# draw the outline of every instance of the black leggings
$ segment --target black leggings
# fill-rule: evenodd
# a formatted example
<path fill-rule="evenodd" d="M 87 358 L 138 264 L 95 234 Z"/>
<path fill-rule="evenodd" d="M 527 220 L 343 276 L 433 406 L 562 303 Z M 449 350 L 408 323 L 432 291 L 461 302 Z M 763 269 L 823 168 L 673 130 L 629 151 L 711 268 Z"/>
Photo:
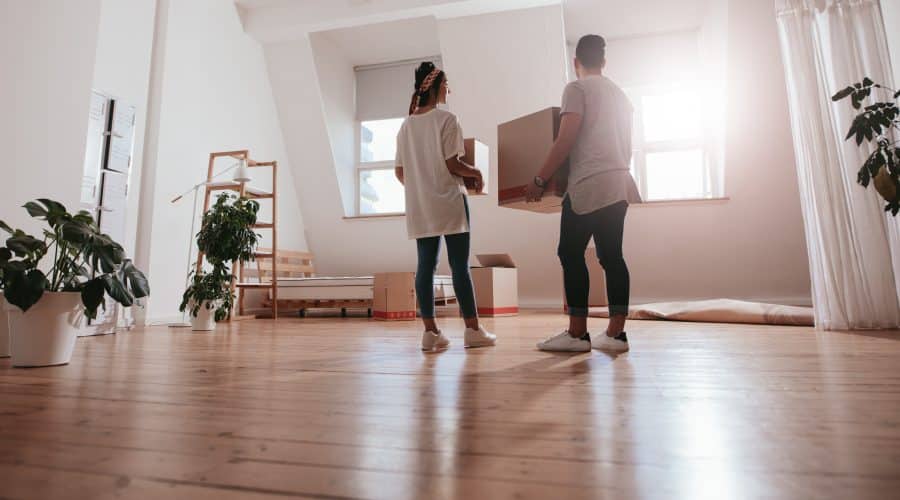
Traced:
<path fill-rule="evenodd" d="M 594 238 L 598 258 L 605 271 L 610 315 L 627 315 L 629 306 L 630 280 L 629 272 L 622 253 L 624 222 L 628 206 L 628 202 L 622 201 L 587 214 L 579 215 L 572 210 L 570 201 L 567 196 L 563 203 L 558 253 L 563 269 L 565 291 L 569 314 L 578 317 L 588 317 L 589 275 L 585 260 L 585 254 L 590 238 Z"/>

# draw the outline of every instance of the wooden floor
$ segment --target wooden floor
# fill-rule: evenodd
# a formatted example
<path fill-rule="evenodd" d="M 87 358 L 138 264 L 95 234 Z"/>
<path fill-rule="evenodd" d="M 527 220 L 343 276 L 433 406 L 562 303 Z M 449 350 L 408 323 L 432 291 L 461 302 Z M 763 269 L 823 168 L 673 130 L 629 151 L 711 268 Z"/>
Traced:
<path fill-rule="evenodd" d="M 641 322 L 630 323 L 631 353 L 614 358 L 603 354 L 555 355 L 535 351 L 534 342 L 560 327 L 563 317 L 555 313 L 527 313 L 519 317 L 484 321 L 500 337 L 499 347 L 466 352 L 461 347 L 459 321 L 445 318 L 444 329 L 457 344 L 440 355 L 418 352 L 419 325 L 411 323 L 382 323 L 362 319 L 288 319 L 239 322 L 208 334 L 161 327 L 110 336 L 79 339 L 72 364 L 64 367 L 21 370 L 0 359 L 0 497 L 12 499 L 257 499 L 286 497 L 410 499 L 743 498 L 837 499 L 896 498 L 900 489 L 900 334 L 815 333 L 812 329 Z"/>

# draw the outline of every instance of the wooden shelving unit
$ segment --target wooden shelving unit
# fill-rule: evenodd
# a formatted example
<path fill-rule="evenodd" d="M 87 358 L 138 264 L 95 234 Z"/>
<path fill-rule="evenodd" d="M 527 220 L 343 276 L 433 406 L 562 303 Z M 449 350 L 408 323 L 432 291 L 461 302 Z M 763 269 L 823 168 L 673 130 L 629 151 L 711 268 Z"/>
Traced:
<path fill-rule="evenodd" d="M 262 162 L 251 159 L 247 150 L 210 153 L 208 169 L 208 181 L 205 192 L 203 213 L 208 212 L 213 193 L 221 191 L 233 191 L 246 198 L 256 200 L 271 200 L 271 208 L 272 220 L 255 224 L 254 229 L 271 230 L 271 248 L 257 251 L 252 259 L 271 261 L 272 279 L 268 282 L 244 282 L 245 262 L 232 262 L 232 271 L 236 279 L 232 281 L 231 293 L 237 292 L 237 317 L 244 317 L 244 290 L 269 290 L 271 301 L 271 317 L 277 320 L 278 314 L 277 285 L 274 278 L 277 274 L 277 214 L 277 161 Z M 272 192 L 266 192 L 247 185 L 243 182 L 229 181 L 215 181 L 215 161 L 220 158 L 245 159 L 249 168 L 271 168 Z M 198 256 L 196 266 L 198 273 L 202 268 L 204 256 L 202 252 Z"/>

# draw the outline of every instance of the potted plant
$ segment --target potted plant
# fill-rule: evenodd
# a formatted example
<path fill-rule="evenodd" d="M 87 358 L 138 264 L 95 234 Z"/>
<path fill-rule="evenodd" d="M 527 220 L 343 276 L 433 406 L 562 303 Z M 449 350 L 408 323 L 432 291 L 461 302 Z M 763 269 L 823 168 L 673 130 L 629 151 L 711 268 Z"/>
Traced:
<path fill-rule="evenodd" d="M 46 198 L 27 203 L 24 207 L 32 217 L 45 222 L 49 228 L 43 231 L 42 240 L 0 222 L 0 229 L 10 234 L 4 247 L 0 247 L 0 277 L 9 315 L 10 348 L 14 366 L 44 366 L 69 363 L 78 331 L 88 319 L 96 318 L 98 309 L 105 306 L 105 295 L 126 307 L 133 305 L 136 300 L 150 295 L 146 277 L 126 258 L 122 246 L 100 231 L 92 216 L 85 210 L 73 215 L 60 203 Z M 38 265 L 49 256 L 49 268 L 45 273 Z"/>
<path fill-rule="evenodd" d="M 200 230 L 196 238 L 199 251 L 206 257 L 212 268 L 208 272 L 203 270 L 192 275 L 191 283 L 182 298 L 181 311 L 190 310 L 193 331 L 207 331 L 214 330 L 216 321 L 221 321 L 230 317 L 234 302 L 234 296 L 231 289 L 234 278 L 229 266 L 234 262 L 244 262 L 252 260 L 260 236 L 251 229 L 257 221 L 259 206 L 257 202 L 225 193 L 219 196 L 214 204 L 203 216 Z"/>
<path fill-rule="evenodd" d="M 886 202 L 885 211 L 895 216 L 900 212 L 900 148 L 894 136 L 900 129 L 900 108 L 897 104 L 900 93 L 876 83 L 867 77 L 862 81 L 849 86 L 832 96 L 834 103 L 850 97 L 853 108 L 860 111 L 852 123 L 846 139 L 854 139 L 859 147 L 865 142 L 874 143 L 874 150 L 868 157 L 858 172 L 858 183 L 865 187 L 872 183 L 877 191 Z M 863 104 L 869 99 L 873 93 L 884 93 L 889 97 L 882 101 L 874 102 L 863 108 Z"/>

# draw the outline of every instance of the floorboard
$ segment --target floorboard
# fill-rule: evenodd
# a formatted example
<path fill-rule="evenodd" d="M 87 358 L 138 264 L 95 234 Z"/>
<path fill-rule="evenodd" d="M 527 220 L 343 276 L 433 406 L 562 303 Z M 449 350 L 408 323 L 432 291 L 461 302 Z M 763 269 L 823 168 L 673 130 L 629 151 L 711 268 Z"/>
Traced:
<path fill-rule="evenodd" d="M 155 327 L 108 336 L 79 339 L 72 364 L 56 368 L 14 369 L 3 359 L 0 367 L 0 499 L 176 498 L 207 499 L 323 498 L 328 499 L 509 498 L 714 498 L 889 498 L 900 489 L 900 332 L 828 333 L 805 328 L 633 321 L 628 327 L 633 351 L 616 357 L 603 354 L 554 355 L 535 351 L 534 342 L 560 329 L 564 318 L 557 313 L 528 311 L 517 317 L 484 320 L 500 339 L 498 347 L 467 351 L 461 348 L 461 323 L 452 317 L 441 320 L 454 345 L 446 353 L 426 354 L 416 349 L 420 329 L 416 323 L 384 323 L 361 318 L 293 318 L 236 322 L 210 334 Z"/>

